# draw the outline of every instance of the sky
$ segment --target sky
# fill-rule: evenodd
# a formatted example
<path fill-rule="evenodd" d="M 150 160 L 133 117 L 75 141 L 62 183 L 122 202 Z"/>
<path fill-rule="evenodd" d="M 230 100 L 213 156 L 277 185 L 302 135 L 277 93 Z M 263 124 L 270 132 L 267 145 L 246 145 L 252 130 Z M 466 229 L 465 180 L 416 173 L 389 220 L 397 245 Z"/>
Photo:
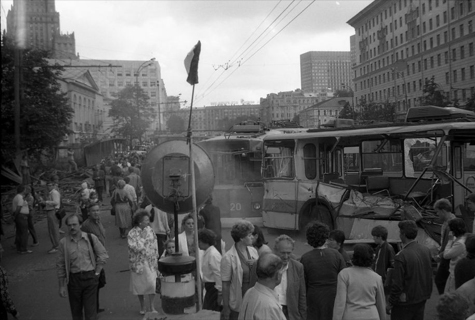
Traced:
<path fill-rule="evenodd" d="M 96 0 L 56 0 L 56 9 L 60 14 L 60 28 L 62 33 L 75 33 L 76 49 L 82 59 L 113 60 L 145 60 L 156 58 L 161 68 L 161 75 L 168 95 L 181 95 L 181 100 L 191 101 L 192 87 L 186 81 L 187 76 L 183 61 L 187 54 L 199 40 L 202 46 L 199 65 L 199 82 L 195 87 L 194 107 L 208 106 L 217 103 L 241 103 L 241 101 L 257 103 L 268 94 L 294 90 L 301 87 L 300 76 L 300 55 L 309 51 L 350 51 L 349 37 L 355 33 L 353 28 L 345 23 L 373 1 L 354 0 L 276 1 L 271 0 L 259 1 L 229 0 L 212 1 L 194 0 L 185 1 L 139 0 L 114 0 L 110 1 Z M 1 0 L 1 23 L 3 31 L 6 25 L 6 15 L 13 2 Z"/>

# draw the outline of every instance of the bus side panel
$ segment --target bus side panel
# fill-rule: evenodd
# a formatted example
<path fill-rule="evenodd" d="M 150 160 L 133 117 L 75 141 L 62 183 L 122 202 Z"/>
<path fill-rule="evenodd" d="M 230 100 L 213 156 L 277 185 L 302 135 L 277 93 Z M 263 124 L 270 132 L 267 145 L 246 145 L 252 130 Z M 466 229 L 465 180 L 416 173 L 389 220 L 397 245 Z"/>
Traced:
<path fill-rule="evenodd" d="M 287 180 L 285 181 L 267 181 L 266 185 L 266 189 L 264 193 L 262 217 L 264 226 L 272 228 L 296 230 L 298 223 L 297 208 L 297 204 L 295 191 L 296 181 L 291 182 Z"/>
<path fill-rule="evenodd" d="M 214 187 L 213 194 L 213 201 L 220 209 L 223 227 L 230 227 L 238 220 L 243 219 L 247 219 L 256 224 L 262 225 L 262 216 L 261 209 L 257 210 L 253 208 L 254 203 L 256 202 L 262 205 L 262 198 L 264 190 L 263 186 L 253 187 L 247 188 L 242 186 L 230 185 L 220 185 Z M 252 198 L 249 191 L 250 189 L 252 193 Z"/>

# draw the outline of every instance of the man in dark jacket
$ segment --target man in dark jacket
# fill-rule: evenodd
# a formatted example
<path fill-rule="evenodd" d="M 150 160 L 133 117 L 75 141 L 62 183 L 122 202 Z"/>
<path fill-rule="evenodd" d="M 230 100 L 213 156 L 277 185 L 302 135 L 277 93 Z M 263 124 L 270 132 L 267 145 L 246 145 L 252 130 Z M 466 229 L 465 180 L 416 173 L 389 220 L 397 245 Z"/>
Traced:
<path fill-rule="evenodd" d="M 417 243 L 416 238 L 418 230 L 416 222 L 409 220 L 399 222 L 400 236 L 403 245 L 403 249 L 395 256 L 395 261 L 394 272 L 390 295 L 387 310 L 391 312 L 391 320 L 423 320 L 426 300 L 430 298 L 432 291 L 432 276 L 431 255 L 428 248 Z"/>
<path fill-rule="evenodd" d="M 274 289 L 277 293 L 279 302 L 281 305 L 285 316 L 287 320 L 307 320 L 307 315 L 306 288 L 303 265 L 299 262 L 291 258 L 294 247 L 294 240 L 290 237 L 286 235 L 281 235 L 275 239 L 274 253 L 281 258 L 284 264 L 284 270 L 282 273 L 282 279 L 280 284 Z"/>
<path fill-rule="evenodd" d="M 207 200 L 206 199 L 205 205 L 202 210 L 198 213 L 203 217 L 204 221 L 204 226 L 205 228 L 213 231 L 216 235 L 216 242 L 215 246 L 218 251 L 222 254 L 221 245 L 221 238 L 222 240 L 221 231 L 222 227 L 221 222 L 221 216 L 219 207 L 213 205 L 212 203 L 213 199 L 211 194 Z"/>

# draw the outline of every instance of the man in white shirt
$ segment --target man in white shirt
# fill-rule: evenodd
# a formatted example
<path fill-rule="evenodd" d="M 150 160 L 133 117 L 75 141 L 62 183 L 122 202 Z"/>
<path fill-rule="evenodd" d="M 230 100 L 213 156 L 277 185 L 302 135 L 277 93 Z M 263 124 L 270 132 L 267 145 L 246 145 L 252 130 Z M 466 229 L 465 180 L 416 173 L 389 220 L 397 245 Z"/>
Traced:
<path fill-rule="evenodd" d="M 26 189 L 24 185 L 19 185 L 17 188 L 17 195 L 13 198 L 12 203 L 12 210 L 14 221 L 15 221 L 16 231 L 15 245 L 18 253 L 23 254 L 28 253 L 32 253 L 32 250 L 27 250 L 28 240 L 28 223 L 29 209 L 28 202 L 24 198 Z"/>
<path fill-rule="evenodd" d="M 45 209 L 47 216 L 48 233 L 52 244 L 52 248 L 47 252 L 51 254 L 58 252 L 59 240 L 59 222 L 55 214 L 58 209 L 59 211 L 61 201 L 60 197 L 60 193 L 56 190 L 53 182 L 48 182 L 47 187 L 49 192 L 48 199 L 44 202 L 45 206 Z"/>
<path fill-rule="evenodd" d="M 201 263 L 201 268 L 203 281 L 206 291 L 203 304 L 203 309 L 217 311 L 221 311 L 220 307 L 222 299 L 222 284 L 220 268 L 222 256 L 215 247 L 216 239 L 216 235 L 212 230 L 206 229 L 201 229 L 198 234 L 199 248 L 204 251 L 203 257 Z"/>
<path fill-rule="evenodd" d="M 281 283 L 275 288 L 275 291 L 278 295 L 279 303 L 281 304 L 283 312 L 287 320 L 306 320 L 307 318 L 306 289 L 303 264 L 291 258 L 294 247 L 294 240 L 290 237 L 286 235 L 281 235 L 275 239 L 274 253 L 282 259 L 284 266 Z"/>
<path fill-rule="evenodd" d="M 278 256 L 272 253 L 267 253 L 258 258 L 256 271 L 258 279 L 257 283 L 247 291 L 243 299 L 240 310 L 238 320 L 284 320 L 286 319 L 279 302 L 277 294 L 274 290 L 276 286 L 280 284 L 282 276 L 283 262 Z"/>

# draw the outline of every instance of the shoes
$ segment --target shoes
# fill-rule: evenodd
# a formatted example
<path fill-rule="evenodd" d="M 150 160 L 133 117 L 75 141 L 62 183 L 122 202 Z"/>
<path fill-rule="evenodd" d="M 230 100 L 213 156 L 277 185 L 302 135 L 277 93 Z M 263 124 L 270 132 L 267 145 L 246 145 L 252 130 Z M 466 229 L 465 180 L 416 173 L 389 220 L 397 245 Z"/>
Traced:
<path fill-rule="evenodd" d="M 59 233 L 62 234 L 66 233 L 61 229 L 59 229 Z"/>
<path fill-rule="evenodd" d="M 30 254 L 34 251 L 28 250 L 26 251 L 16 251 L 20 254 Z"/>
<path fill-rule="evenodd" d="M 99 308 L 97 312 L 100 313 L 105 311 L 105 309 L 101 308 Z"/>
<path fill-rule="evenodd" d="M 51 254 L 59 252 L 58 251 L 58 249 L 54 248 L 51 249 L 46 253 Z"/>
<path fill-rule="evenodd" d="M 37 243 L 34 243 L 30 246 L 35 247 L 39 245 L 39 242 L 35 242 Z"/>

